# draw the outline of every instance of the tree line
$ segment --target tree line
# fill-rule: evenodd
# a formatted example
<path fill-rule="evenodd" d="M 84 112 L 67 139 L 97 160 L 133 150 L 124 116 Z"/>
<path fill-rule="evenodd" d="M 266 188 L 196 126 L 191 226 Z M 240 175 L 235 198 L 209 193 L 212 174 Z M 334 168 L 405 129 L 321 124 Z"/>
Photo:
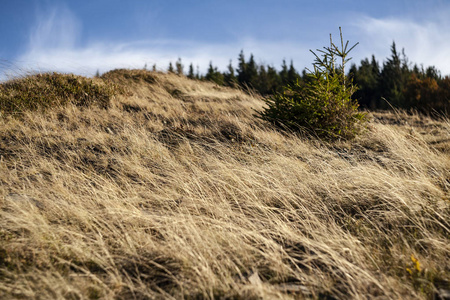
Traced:
<path fill-rule="evenodd" d="M 362 60 L 359 65 L 352 64 L 349 71 L 348 76 L 358 88 L 353 97 L 361 107 L 371 109 L 390 109 L 391 107 L 407 109 L 415 109 L 422 112 L 428 113 L 436 111 L 447 114 L 450 109 L 450 76 L 444 76 L 433 66 L 425 68 L 409 62 L 404 50 L 398 51 L 394 42 L 391 46 L 391 55 L 381 65 L 374 56 Z M 236 68 L 232 65 L 231 59 L 226 71 L 221 72 L 211 61 L 206 74 L 199 74 L 198 66 L 196 71 L 191 63 L 186 74 L 184 71 L 184 67 L 180 58 L 174 65 L 170 63 L 167 71 L 194 79 L 211 81 L 223 86 L 240 87 L 246 90 L 253 90 L 264 96 L 269 96 L 283 91 L 283 87 L 290 86 L 297 83 L 301 84 L 308 80 L 305 69 L 300 73 L 295 69 L 292 59 L 289 65 L 283 60 L 281 67 L 278 71 L 274 66 L 261 64 L 257 64 L 253 55 L 253 53 L 247 60 L 242 50 L 238 57 L 238 64 Z M 154 64 L 153 69 L 157 69 Z"/>
<path fill-rule="evenodd" d="M 391 46 L 391 55 L 381 66 L 373 55 L 370 60 L 366 58 L 362 60 L 359 66 L 353 64 L 350 69 L 349 74 L 353 79 L 354 82 L 360 89 L 353 95 L 359 102 L 361 106 L 372 109 L 386 109 L 392 106 L 397 108 L 414 109 L 427 113 L 435 111 L 442 113 L 448 113 L 450 106 L 450 80 L 449 76 L 443 77 L 439 71 L 433 66 L 425 68 L 409 62 L 404 50 L 404 48 L 400 54 L 397 50 L 394 42 Z"/>
<path fill-rule="evenodd" d="M 267 66 L 263 64 L 257 64 L 252 53 L 247 61 L 243 49 L 238 56 L 238 68 L 234 67 L 231 60 L 228 65 L 226 71 L 222 72 L 210 61 L 206 74 L 200 74 L 198 67 L 195 71 L 192 62 L 189 66 L 186 74 L 181 59 L 178 59 L 174 65 L 171 61 L 166 71 L 170 73 L 175 73 L 179 75 L 187 76 L 188 78 L 215 82 L 219 85 L 233 87 L 240 87 L 246 90 L 252 90 L 257 92 L 264 96 L 273 94 L 277 92 L 281 92 L 283 87 L 297 82 L 297 80 L 302 80 L 302 75 L 295 69 L 292 59 L 289 66 L 284 59 L 279 72 L 274 66 Z M 153 70 L 156 71 L 156 65 L 153 65 Z"/>

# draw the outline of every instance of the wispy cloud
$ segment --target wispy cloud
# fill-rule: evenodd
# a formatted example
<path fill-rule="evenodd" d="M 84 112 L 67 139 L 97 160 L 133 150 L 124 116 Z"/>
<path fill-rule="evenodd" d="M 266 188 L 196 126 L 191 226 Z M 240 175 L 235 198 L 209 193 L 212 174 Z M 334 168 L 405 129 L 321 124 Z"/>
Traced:
<path fill-rule="evenodd" d="M 442 13 L 436 13 L 435 17 L 432 21 L 422 22 L 409 19 L 391 18 L 380 19 L 368 17 L 363 17 L 353 24 L 360 41 L 361 47 L 359 52 L 367 53 L 366 57 L 371 51 L 381 60 L 391 55 L 389 46 L 394 40 L 398 50 L 405 49 L 406 55 L 411 62 L 428 66 L 433 65 L 442 71 L 443 75 L 450 74 L 450 21 L 446 18 L 442 18 Z"/>
<path fill-rule="evenodd" d="M 29 43 L 30 51 L 42 49 L 62 49 L 74 47 L 81 33 L 81 24 L 73 13 L 65 6 L 60 6 L 54 7 L 46 11 L 40 12 L 39 11 L 37 21 L 30 34 Z"/>

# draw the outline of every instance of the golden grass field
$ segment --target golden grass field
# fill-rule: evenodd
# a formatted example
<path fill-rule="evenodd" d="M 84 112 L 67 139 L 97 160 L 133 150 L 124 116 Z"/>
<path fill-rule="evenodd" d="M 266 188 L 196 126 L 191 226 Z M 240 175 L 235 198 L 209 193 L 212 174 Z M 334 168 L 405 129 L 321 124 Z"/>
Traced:
<path fill-rule="evenodd" d="M 120 90 L 107 106 L 62 104 L 43 111 L 29 110 L 0 117 L 0 299 L 368 299 L 444 299 L 450 288 L 450 124 L 448 119 L 433 119 L 417 114 L 372 112 L 366 131 L 353 141 L 325 142 L 297 134 L 280 132 L 254 116 L 255 110 L 261 110 L 264 104 L 260 96 L 174 75 L 138 70 L 116 70 L 92 81 L 115 83 Z"/>

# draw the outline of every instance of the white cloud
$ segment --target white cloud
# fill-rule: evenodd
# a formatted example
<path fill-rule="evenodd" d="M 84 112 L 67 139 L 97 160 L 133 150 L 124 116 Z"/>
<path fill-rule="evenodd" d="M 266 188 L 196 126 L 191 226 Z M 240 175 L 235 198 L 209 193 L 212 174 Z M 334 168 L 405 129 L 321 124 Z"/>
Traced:
<path fill-rule="evenodd" d="M 440 12 L 432 21 L 420 22 L 407 19 L 379 19 L 367 17 L 363 17 L 353 24 L 356 31 L 359 37 L 360 44 L 358 54 L 365 53 L 364 58 L 374 53 L 378 60 L 383 60 L 390 55 L 390 46 L 394 40 L 399 52 L 404 47 L 406 55 L 411 63 L 423 64 L 425 67 L 433 65 L 442 72 L 442 75 L 450 74 L 450 22 L 445 18 L 441 18 Z"/>
<path fill-rule="evenodd" d="M 279 68 L 282 58 L 294 59 L 298 66 L 300 50 L 296 47 L 288 44 L 283 45 L 251 41 L 231 44 L 204 44 L 185 41 L 155 41 L 137 45 L 134 43 L 113 45 L 103 44 L 90 45 L 82 48 L 73 47 L 61 48 L 33 48 L 19 58 L 20 69 L 47 71 L 72 72 L 84 75 L 92 75 L 98 70 L 102 72 L 116 68 L 143 68 L 145 63 L 149 69 L 155 63 L 160 70 L 168 67 L 169 62 L 174 63 L 180 56 L 187 72 L 188 65 L 192 62 L 195 66 L 199 66 L 201 72 L 205 72 L 211 60 L 215 66 L 224 71 L 232 58 L 234 68 L 237 67 L 237 57 L 240 51 L 244 49 L 247 60 L 252 52 L 258 63 L 271 64 Z M 263 57 L 264 61 L 257 61 Z"/>
<path fill-rule="evenodd" d="M 301 53 L 307 53 L 307 49 L 302 46 L 291 45 L 287 43 L 272 43 L 249 40 L 230 44 L 207 44 L 188 41 L 153 41 L 149 42 L 112 44 L 100 43 L 83 47 L 49 48 L 45 47 L 31 48 L 18 59 L 21 69 L 44 71 L 72 72 L 83 75 L 94 75 L 97 69 L 101 72 L 117 68 L 143 68 L 145 64 L 150 69 L 154 63 L 159 70 L 166 70 L 170 62 L 174 63 L 178 58 L 182 59 L 186 72 L 190 63 L 200 67 L 200 72 L 205 72 L 211 60 L 220 70 L 225 70 L 231 58 L 235 69 L 237 65 L 237 56 L 243 48 L 247 60 L 251 52 L 255 57 L 258 63 L 270 64 L 279 67 L 283 58 L 294 60 L 298 67 L 301 60 Z"/>

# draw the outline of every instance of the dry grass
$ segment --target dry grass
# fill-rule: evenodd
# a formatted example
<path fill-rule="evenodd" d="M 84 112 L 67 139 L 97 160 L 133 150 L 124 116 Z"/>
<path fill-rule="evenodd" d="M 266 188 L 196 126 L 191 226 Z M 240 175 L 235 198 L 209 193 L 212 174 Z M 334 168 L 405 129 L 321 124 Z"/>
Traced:
<path fill-rule="evenodd" d="M 44 74 L 37 74 L 3 83 L 0 86 L 0 115 L 18 115 L 25 111 L 33 111 L 37 110 L 41 111 L 58 106 L 62 106 L 70 102 L 75 105 L 87 107 L 95 104 L 104 108 L 108 107 L 111 97 L 120 90 L 114 85 L 106 81 L 89 79 L 84 77 L 71 74 L 46 73 Z"/>
<path fill-rule="evenodd" d="M 0 120 L 0 297 L 4 299 L 208 299 L 233 298 L 237 299 L 368 298 L 391 299 L 426 298 L 440 289 L 449 289 L 450 273 L 450 147 L 450 125 L 448 121 L 435 121 L 416 115 L 375 113 L 366 134 L 351 142 L 325 143 L 277 132 L 253 116 L 253 109 L 261 109 L 263 103 L 260 98 L 242 92 L 167 74 L 120 70 L 104 75 L 103 79 L 123 87 L 125 92 L 112 100 L 108 108 L 94 106 L 85 108 L 70 104 L 41 113 L 26 112 L 19 118 L 5 117 Z"/>

